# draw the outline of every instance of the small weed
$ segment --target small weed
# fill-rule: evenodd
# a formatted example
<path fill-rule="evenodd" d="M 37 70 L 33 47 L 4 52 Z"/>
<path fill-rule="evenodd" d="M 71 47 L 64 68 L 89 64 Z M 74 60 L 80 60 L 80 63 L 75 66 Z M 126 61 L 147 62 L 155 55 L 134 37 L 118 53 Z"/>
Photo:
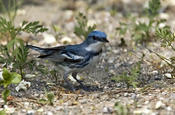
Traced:
<path fill-rule="evenodd" d="M 124 37 L 125 33 L 126 34 L 128 26 L 127 23 L 122 22 L 118 23 L 120 24 L 120 26 L 116 28 L 117 33 L 122 37 Z"/>
<path fill-rule="evenodd" d="M 175 33 L 171 31 L 170 27 L 168 26 L 166 26 L 162 28 L 158 28 L 156 31 L 156 35 L 161 41 L 161 46 L 164 47 L 170 47 L 175 53 L 175 46 L 174 48 L 173 43 L 175 40 Z M 169 59 L 163 56 L 162 56 L 155 52 L 152 51 L 150 51 L 154 53 L 164 61 L 171 67 L 175 69 L 175 58 L 174 56 L 170 58 Z"/>
<path fill-rule="evenodd" d="M 51 92 L 47 92 L 47 99 L 50 105 L 53 105 L 54 98 L 55 96 L 53 95 L 55 94 Z"/>
<path fill-rule="evenodd" d="M 0 0 L 0 11 L 8 16 L 9 22 L 10 20 L 13 24 L 14 22 L 14 20 L 16 16 L 18 7 L 22 4 L 23 0 Z"/>
<path fill-rule="evenodd" d="M 128 89 L 130 86 L 131 86 L 135 88 L 136 88 L 139 83 L 138 84 L 137 80 L 140 74 L 141 68 L 141 62 L 138 62 L 132 69 L 131 67 L 130 73 L 124 72 L 120 75 L 115 76 L 111 79 L 117 82 L 122 82 L 126 84 Z"/>
<path fill-rule="evenodd" d="M 128 115 L 129 113 L 129 108 L 128 107 L 123 105 L 118 102 L 116 102 L 114 106 L 115 112 L 117 115 Z"/>
<path fill-rule="evenodd" d="M 54 93 L 45 91 L 45 94 L 47 99 L 41 99 L 40 98 L 39 103 L 45 104 L 48 104 L 53 105 L 54 97 L 55 97 Z"/>
<path fill-rule="evenodd" d="M 161 7 L 161 5 L 160 0 L 150 0 L 148 8 L 145 9 L 145 13 L 147 14 L 147 17 L 143 17 L 148 19 L 148 21 L 147 23 L 145 22 L 138 21 L 135 19 L 139 17 L 129 17 L 129 21 L 130 20 L 132 21 L 128 23 L 120 22 L 120 27 L 117 27 L 116 30 L 122 38 L 124 38 L 126 33 L 128 30 L 131 31 L 131 36 L 137 45 L 138 44 L 144 44 L 149 42 L 152 41 L 155 36 L 155 32 L 159 25 L 167 21 L 164 19 L 157 19 L 158 13 L 159 15 L 159 10 Z"/>
<path fill-rule="evenodd" d="M 0 115 L 6 115 L 6 112 L 3 110 L 1 110 L 0 113 Z"/>
<path fill-rule="evenodd" d="M 148 17 L 151 19 L 155 18 L 159 13 L 160 7 L 161 9 L 161 4 L 160 0 L 150 0 L 148 6 L 149 7 L 145 9 L 145 13 L 146 12 Z"/>
<path fill-rule="evenodd" d="M 172 44 L 175 40 L 175 34 L 171 31 L 169 26 L 166 26 L 162 28 L 158 28 L 156 31 L 156 35 L 159 39 L 160 37 L 161 42 L 161 46 L 164 47 L 169 47 L 170 46 L 175 52 L 175 49 Z"/>
<path fill-rule="evenodd" d="M 52 28 L 55 34 L 55 38 L 58 40 L 60 40 L 64 34 L 64 32 L 62 32 L 61 28 L 57 27 L 59 26 L 53 25 L 52 24 Z"/>
<path fill-rule="evenodd" d="M 82 13 L 78 13 L 80 14 L 76 17 L 77 23 L 77 24 L 74 29 L 74 33 L 79 37 L 84 40 L 88 35 L 89 33 L 96 29 L 96 25 L 90 26 L 88 26 L 88 20 L 86 16 Z"/>
<path fill-rule="evenodd" d="M 3 75 L 3 80 L 0 80 L 0 86 L 3 86 L 4 87 L 4 91 L 2 93 L 2 97 L 4 101 L 4 104 L 8 103 L 7 102 L 7 98 L 10 94 L 10 90 L 8 88 L 9 85 L 14 84 L 18 84 L 21 80 L 21 75 L 20 75 L 15 72 L 9 72 L 5 67 L 3 70 L 2 77 Z"/>
<path fill-rule="evenodd" d="M 24 32 L 36 34 L 40 32 L 43 32 L 48 30 L 41 25 L 40 25 L 38 21 L 32 22 L 23 21 L 22 25 L 18 27 L 15 27 L 13 23 L 11 21 L 7 21 L 5 18 L 1 17 L 0 18 L 0 35 L 4 36 L 8 36 L 7 43 L 6 45 L 2 45 L 1 43 L 0 51 L 1 55 L 0 56 L 0 62 L 4 64 L 5 68 L 6 67 L 11 64 L 13 64 L 13 70 L 17 69 L 19 70 L 21 75 L 23 76 L 23 73 L 24 65 L 27 64 L 27 60 L 28 50 L 25 46 L 25 45 L 22 39 L 18 38 L 17 36 L 20 32 Z"/>

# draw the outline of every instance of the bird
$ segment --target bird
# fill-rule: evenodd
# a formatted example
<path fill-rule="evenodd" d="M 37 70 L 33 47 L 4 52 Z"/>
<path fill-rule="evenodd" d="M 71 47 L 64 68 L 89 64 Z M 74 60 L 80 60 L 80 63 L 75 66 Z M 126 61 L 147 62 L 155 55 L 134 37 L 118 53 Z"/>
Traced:
<path fill-rule="evenodd" d="M 101 53 L 102 53 L 102 48 L 104 45 L 104 44 L 109 42 L 107 38 L 107 34 L 101 31 L 95 30 L 91 32 L 90 32 L 86 38 L 82 43 L 73 45 L 67 45 L 59 46 L 48 48 L 43 48 L 36 46 L 30 45 L 26 45 L 27 47 L 28 48 L 36 51 L 40 53 L 41 54 L 37 57 L 39 58 L 48 60 L 52 62 L 57 66 L 63 69 L 64 73 L 63 78 L 66 83 L 71 90 L 75 90 L 75 89 L 68 79 L 69 74 L 72 74 L 72 77 L 82 86 L 84 86 L 81 80 L 77 79 L 77 74 L 81 72 L 85 71 L 97 64 L 98 61 Z"/>

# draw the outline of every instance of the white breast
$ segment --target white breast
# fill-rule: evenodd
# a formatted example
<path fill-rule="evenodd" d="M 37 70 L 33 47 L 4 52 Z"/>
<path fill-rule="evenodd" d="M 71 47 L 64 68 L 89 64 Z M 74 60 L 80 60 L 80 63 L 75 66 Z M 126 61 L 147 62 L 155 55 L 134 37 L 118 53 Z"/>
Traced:
<path fill-rule="evenodd" d="M 97 43 L 93 43 L 86 47 L 85 49 L 88 51 L 90 51 L 97 52 L 101 50 L 104 44 L 103 42 L 95 42 Z"/>

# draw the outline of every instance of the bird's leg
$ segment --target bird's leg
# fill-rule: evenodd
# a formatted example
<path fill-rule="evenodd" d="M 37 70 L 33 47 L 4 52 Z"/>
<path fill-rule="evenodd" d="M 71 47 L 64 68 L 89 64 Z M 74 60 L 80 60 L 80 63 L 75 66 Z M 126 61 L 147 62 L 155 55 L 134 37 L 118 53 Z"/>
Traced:
<path fill-rule="evenodd" d="M 68 78 L 68 73 L 65 73 L 63 77 L 64 81 L 66 82 L 69 88 L 71 88 L 71 90 L 75 91 L 75 89 L 71 83 L 69 82 L 67 78 Z"/>
<path fill-rule="evenodd" d="M 83 84 L 81 80 L 78 80 L 76 76 L 77 76 L 77 73 L 75 72 L 73 73 L 72 74 L 73 78 L 79 83 L 82 88 L 83 86 L 83 89 L 87 90 L 87 87 L 84 85 Z"/>
<path fill-rule="evenodd" d="M 72 74 L 73 78 L 82 86 L 83 86 L 82 81 L 77 79 L 77 73 L 75 72 L 73 73 Z"/>

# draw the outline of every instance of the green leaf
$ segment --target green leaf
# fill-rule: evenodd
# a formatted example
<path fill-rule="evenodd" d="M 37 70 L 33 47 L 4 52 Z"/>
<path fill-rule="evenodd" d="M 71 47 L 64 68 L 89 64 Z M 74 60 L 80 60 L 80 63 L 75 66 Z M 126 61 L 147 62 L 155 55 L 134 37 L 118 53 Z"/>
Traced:
<path fill-rule="evenodd" d="M 6 115 L 6 112 L 3 110 L 1 110 L 0 113 L 0 115 Z"/>
<path fill-rule="evenodd" d="M 6 89 L 2 92 L 2 97 L 5 102 L 5 105 L 7 101 L 7 97 L 10 95 L 10 90 Z"/>
<path fill-rule="evenodd" d="M 13 78 L 12 77 L 9 71 L 5 68 L 4 67 L 2 75 L 4 80 L 6 84 L 6 85 L 10 84 Z"/>
<path fill-rule="evenodd" d="M 52 92 L 48 93 L 47 94 L 47 98 L 50 104 L 53 105 L 54 95 L 54 93 L 50 93 Z"/>
<path fill-rule="evenodd" d="M 11 74 L 11 75 L 13 79 L 11 82 L 11 83 L 18 84 L 21 80 L 22 76 L 21 78 L 21 75 L 14 72 L 12 73 Z"/>
<path fill-rule="evenodd" d="M 47 104 L 48 101 L 45 99 L 39 99 L 39 101 L 38 102 L 42 104 Z"/>

